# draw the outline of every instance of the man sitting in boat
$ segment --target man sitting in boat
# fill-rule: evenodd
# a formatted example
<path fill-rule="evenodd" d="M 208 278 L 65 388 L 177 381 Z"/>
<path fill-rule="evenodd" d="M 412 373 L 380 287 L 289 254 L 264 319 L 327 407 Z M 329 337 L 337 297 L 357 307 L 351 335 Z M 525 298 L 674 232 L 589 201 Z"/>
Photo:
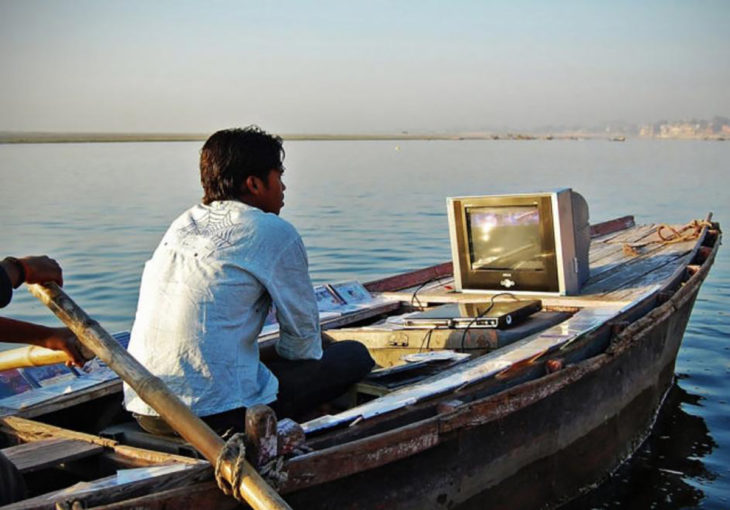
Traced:
<path fill-rule="evenodd" d="M 218 131 L 207 140 L 201 152 L 200 168 L 204 199 L 175 219 L 144 269 L 136 317 L 128 351 L 172 389 L 191 409 L 215 430 L 244 430 L 245 409 L 258 403 L 272 406 L 279 417 L 295 417 L 338 396 L 370 371 L 374 363 L 364 346 L 356 342 L 337 342 L 323 350 L 317 305 L 309 275 L 307 256 L 300 235 L 291 224 L 279 217 L 286 188 L 282 181 L 284 152 L 281 139 L 254 127 Z M 125 384 L 125 404 L 145 430 L 159 434 L 173 434 L 172 429 Z M 272 359 L 261 361 L 257 339 L 273 301 L 281 331 Z"/>

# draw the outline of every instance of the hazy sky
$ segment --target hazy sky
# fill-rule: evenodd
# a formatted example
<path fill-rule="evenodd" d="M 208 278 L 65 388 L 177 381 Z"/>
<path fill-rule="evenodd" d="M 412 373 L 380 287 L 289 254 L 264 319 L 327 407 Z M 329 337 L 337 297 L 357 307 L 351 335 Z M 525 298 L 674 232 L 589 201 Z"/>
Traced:
<path fill-rule="evenodd" d="M 378 1 L 208 1 L 0 0 L 0 45 L 2 73 L 0 84 L 0 130 L 208 132 L 223 127 L 256 123 L 273 132 L 357 132 L 411 130 L 438 131 L 536 127 L 548 124 L 598 125 L 616 120 L 642 123 L 664 119 L 709 118 L 715 115 L 730 116 L 730 1 L 547 1 Z"/>

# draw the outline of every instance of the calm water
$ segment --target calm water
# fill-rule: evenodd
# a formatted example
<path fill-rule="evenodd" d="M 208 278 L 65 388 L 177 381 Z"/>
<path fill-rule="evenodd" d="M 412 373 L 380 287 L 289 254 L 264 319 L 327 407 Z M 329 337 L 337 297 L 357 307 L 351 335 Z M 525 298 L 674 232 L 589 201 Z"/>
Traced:
<path fill-rule="evenodd" d="M 364 281 L 450 259 L 444 197 L 451 195 L 543 190 L 569 186 L 583 194 L 589 202 L 593 222 L 633 213 L 639 223 L 657 221 L 684 223 L 712 211 L 715 219 L 726 225 L 730 219 L 730 143 L 682 141 L 630 141 L 623 143 L 600 141 L 324 142 L 287 142 L 287 196 L 282 215 L 298 227 L 308 248 L 313 280 L 320 282 L 354 279 Z M 0 145 L 0 195 L 3 254 L 50 254 L 64 266 L 67 292 L 110 331 L 128 330 L 132 323 L 142 266 L 171 220 L 201 197 L 196 166 L 200 143 Z M 654 433 L 639 453 L 609 482 L 570 508 L 730 508 L 730 410 L 727 384 L 730 373 L 730 251 L 723 249 L 698 299 L 677 364 L 678 379 Z M 49 312 L 20 288 L 6 313 L 21 319 L 57 324 Z"/>

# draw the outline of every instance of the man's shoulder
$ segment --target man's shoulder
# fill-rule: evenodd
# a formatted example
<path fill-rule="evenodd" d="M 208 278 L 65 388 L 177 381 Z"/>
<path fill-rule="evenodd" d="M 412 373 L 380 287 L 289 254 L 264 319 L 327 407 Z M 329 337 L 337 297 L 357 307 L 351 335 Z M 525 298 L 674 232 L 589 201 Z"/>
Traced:
<path fill-rule="evenodd" d="M 191 235 L 204 237 L 225 238 L 228 245 L 237 245 L 245 239 L 250 243 L 274 243 L 282 245 L 301 238 L 294 225 L 276 215 L 258 209 L 239 202 L 229 201 L 220 201 L 208 205 L 198 204 L 188 209 L 175 219 L 168 230 L 168 234 L 176 238 L 186 238 Z"/>
<path fill-rule="evenodd" d="M 298 238 L 299 234 L 295 227 L 286 220 L 272 213 L 267 213 L 255 208 L 252 208 L 251 215 L 253 220 L 262 231 L 273 235 L 285 238 Z"/>
<path fill-rule="evenodd" d="M 235 201 L 220 201 L 207 206 L 200 204 L 188 210 L 188 214 L 198 223 L 202 221 L 207 223 L 212 222 L 220 226 L 229 226 L 240 231 L 242 235 L 261 237 L 267 239 L 276 239 L 283 242 L 300 237 L 298 232 L 292 224 L 277 215 L 265 212 L 260 209 Z"/>

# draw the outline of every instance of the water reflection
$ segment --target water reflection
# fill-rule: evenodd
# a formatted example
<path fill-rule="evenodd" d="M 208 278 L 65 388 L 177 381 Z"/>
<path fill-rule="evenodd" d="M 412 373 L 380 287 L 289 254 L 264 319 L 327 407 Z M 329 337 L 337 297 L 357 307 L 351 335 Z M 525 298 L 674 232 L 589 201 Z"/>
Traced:
<path fill-rule="evenodd" d="M 656 423 L 650 435 L 635 455 L 608 480 L 592 492 L 563 507 L 564 510 L 577 510 L 607 508 L 637 509 L 683 509 L 700 507 L 705 495 L 699 487 L 703 482 L 715 480 L 717 474 L 709 471 L 704 460 L 717 446 L 703 418 L 689 413 L 685 409 L 689 406 L 701 406 L 702 397 L 689 393 L 680 387 L 675 381 L 660 412 Z"/>

